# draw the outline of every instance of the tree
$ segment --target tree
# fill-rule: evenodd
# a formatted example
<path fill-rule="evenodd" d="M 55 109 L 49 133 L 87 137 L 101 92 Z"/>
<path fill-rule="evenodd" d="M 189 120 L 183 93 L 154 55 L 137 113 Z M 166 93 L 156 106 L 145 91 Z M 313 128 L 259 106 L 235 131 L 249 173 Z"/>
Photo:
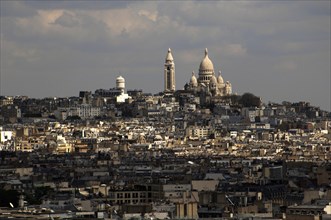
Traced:
<path fill-rule="evenodd" d="M 69 116 L 65 119 L 68 121 L 74 121 L 81 120 L 81 117 L 80 117 L 76 115 L 72 116 Z"/>
<path fill-rule="evenodd" d="M 48 186 L 44 187 L 37 187 L 34 189 L 34 193 L 30 194 L 29 193 L 25 193 L 25 198 L 28 202 L 30 204 L 41 204 L 43 199 L 43 197 L 49 197 L 54 191 L 53 189 Z"/>
<path fill-rule="evenodd" d="M 241 97 L 241 98 L 239 102 L 243 107 L 260 107 L 262 103 L 261 100 L 261 98 L 254 95 L 255 94 L 248 93 L 244 93 Z"/>

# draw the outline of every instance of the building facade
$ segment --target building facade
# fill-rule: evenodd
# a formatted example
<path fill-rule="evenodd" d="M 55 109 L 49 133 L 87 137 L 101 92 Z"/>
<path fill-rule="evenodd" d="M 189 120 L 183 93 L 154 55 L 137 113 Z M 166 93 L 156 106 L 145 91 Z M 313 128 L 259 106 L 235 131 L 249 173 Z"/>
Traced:
<path fill-rule="evenodd" d="M 205 55 L 199 66 L 199 72 L 198 77 L 197 79 L 194 72 L 193 72 L 189 83 L 185 85 L 185 90 L 191 91 L 197 93 L 203 93 L 206 95 L 213 97 L 230 95 L 232 92 L 232 86 L 230 82 L 228 81 L 224 82 L 223 78 L 221 75 L 221 71 L 218 72 L 218 76 L 216 77 L 213 63 L 210 59 L 208 55 L 208 51 L 206 47 L 205 51 Z"/>

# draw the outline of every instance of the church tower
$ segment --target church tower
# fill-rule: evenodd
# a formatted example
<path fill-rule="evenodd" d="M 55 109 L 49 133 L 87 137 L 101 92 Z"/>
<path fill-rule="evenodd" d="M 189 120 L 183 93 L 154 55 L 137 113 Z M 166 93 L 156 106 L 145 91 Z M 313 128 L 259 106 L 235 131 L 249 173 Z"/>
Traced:
<path fill-rule="evenodd" d="M 164 69 L 164 92 L 174 92 L 175 90 L 175 66 L 173 57 L 171 53 L 171 49 L 169 47 L 168 52 L 165 60 Z"/>

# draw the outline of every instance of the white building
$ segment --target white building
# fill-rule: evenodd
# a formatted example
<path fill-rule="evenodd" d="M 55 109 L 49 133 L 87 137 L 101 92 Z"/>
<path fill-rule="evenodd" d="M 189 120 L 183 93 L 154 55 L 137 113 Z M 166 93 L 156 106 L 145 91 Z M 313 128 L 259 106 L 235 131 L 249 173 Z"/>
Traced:
<path fill-rule="evenodd" d="M 121 94 L 117 96 L 116 97 L 116 101 L 117 103 L 121 103 L 125 102 L 125 100 L 132 98 L 126 93 L 125 92 L 125 80 L 122 76 L 118 76 L 116 80 L 116 88 L 121 91 Z"/>
<path fill-rule="evenodd" d="M 190 127 L 186 128 L 186 136 L 191 138 L 193 137 L 202 138 L 206 138 L 210 136 L 211 133 L 212 135 L 212 129 L 210 127 L 196 126 L 188 126 Z"/>
<path fill-rule="evenodd" d="M 58 108 L 54 113 L 55 117 L 61 120 L 65 120 L 67 117 L 72 116 L 78 116 L 82 119 L 91 119 L 97 116 L 100 116 L 101 114 L 101 108 L 99 107 L 93 107 L 92 105 L 88 104 L 83 104 L 76 107 L 62 108 Z"/>
<path fill-rule="evenodd" d="M 12 131 L 4 131 L 0 129 L 0 143 L 5 143 L 3 142 L 10 141 L 12 139 L 13 133 Z"/>
<path fill-rule="evenodd" d="M 196 77 L 193 71 L 192 74 L 189 84 L 188 83 L 185 87 L 186 90 L 197 92 L 204 92 L 211 96 L 221 96 L 230 95 L 232 92 L 232 86 L 230 82 L 228 81 L 224 82 L 223 78 L 221 75 L 221 70 L 216 78 L 214 70 L 213 62 L 210 59 L 208 55 L 208 51 L 206 47 L 205 51 L 205 55 L 199 66 L 199 71 L 198 80 Z"/>

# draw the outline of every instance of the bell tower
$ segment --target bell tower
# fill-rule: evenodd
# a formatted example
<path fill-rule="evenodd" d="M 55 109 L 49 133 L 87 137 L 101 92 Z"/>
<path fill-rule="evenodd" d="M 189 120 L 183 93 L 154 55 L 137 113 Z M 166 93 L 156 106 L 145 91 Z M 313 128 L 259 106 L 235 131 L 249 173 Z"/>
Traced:
<path fill-rule="evenodd" d="M 169 47 L 168 52 L 165 60 L 164 69 L 164 92 L 174 92 L 175 90 L 175 66 L 173 57 L 171 53 L 171 49 Z"/>

